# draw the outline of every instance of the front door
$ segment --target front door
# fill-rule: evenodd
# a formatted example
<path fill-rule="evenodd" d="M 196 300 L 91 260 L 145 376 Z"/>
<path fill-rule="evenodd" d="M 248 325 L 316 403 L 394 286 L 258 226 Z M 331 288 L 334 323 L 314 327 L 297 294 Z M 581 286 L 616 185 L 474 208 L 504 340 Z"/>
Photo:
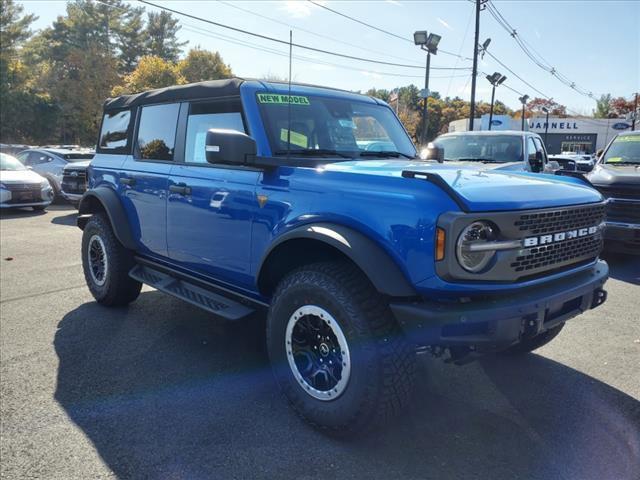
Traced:
<path fill-rule="evenodd" d="M 139 116 L 139 123 L 133 156 L 128 156 L 119 171 L 119 191 L 134 236 L 142 253 L 159 257 L 167 257 L 166 220 L 166 203 L 168 188 L 168 177 L 176 157 L 176 133 L 180 104 L 170 104 L 146 106 L 142 107 Z"/>
<path fill-rule="evenodd" d="M 239 99 L 224 99 L 213 102 L 191 102 L 186 123 L 184 162 L 173 166 L 169 180 L 169 192 L 167 206 L 167 238 L 169 258 L 188 269 L 226 281 L 252 288 L 253 282 L 250 270 L 251 231 L 254 214 L 259 207 L 255 192 L 258 179 L 261 174 L 259 170 L 219 164 L 215 165 L 207 163 L 205 153 L 206 132 L 213 127 L 245 132 Z"/>

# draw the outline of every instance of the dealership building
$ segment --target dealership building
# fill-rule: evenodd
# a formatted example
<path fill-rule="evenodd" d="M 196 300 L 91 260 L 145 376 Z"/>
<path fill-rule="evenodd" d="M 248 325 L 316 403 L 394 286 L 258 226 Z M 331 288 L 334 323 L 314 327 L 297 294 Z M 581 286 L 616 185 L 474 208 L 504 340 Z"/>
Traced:
<path fill-rule="evenodd" d="M 567 118 L 549 117 L 549 124 L 547 129 L 545 116 L 525 119 L 525 129 L 539 134 L 545 139 L 545 130 L 546 134 L 545 144 L 549 153 L 553 154 L 565 152 L 593 153 L 606 146 L 611 139 L 618 133 L 631 130 L 631 122 L 622 118 L 606 119 L 584 118 Z M 494 115 L 491 130 L 521 130 L 521 119 L 517 119 L 504 115 Z M 468 130 L 468 119 L 455 120 L 449 124 L 449 132 L 462 131 Z M 474 121 L 474 131 L 488 130 L 489 124 L 489 115 L 484 115 Z"/>

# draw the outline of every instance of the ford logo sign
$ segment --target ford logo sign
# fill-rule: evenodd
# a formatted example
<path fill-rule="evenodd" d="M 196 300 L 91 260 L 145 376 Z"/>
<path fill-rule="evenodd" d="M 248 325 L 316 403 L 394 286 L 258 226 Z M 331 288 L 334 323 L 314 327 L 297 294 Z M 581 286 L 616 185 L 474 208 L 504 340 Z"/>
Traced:
<path fill-rule="evenodd" d="M 619 122 L 612 125 L 612 128 L 616 130 L 624 130 L 631 127 L 630 126 L 630 125 L 626 123 L 623 122 Z"/>
<path fill-rule="evenodd" d="M 494 125 L 502 125 L 503 122 L 500 120 L 492 120 L 491 124 Z"/>

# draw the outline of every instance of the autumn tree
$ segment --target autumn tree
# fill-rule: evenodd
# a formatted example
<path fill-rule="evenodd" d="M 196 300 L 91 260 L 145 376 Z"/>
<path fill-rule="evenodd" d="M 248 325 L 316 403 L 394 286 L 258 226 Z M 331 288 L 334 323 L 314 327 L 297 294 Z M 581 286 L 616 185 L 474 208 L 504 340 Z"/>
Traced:
<path fill-rule="evenodd" d="M 596 108 L 594 111 L 594 118 L 609 118 L 611 114 L 611 104 L 612 98 L 611 94 L 602 94 L 596 101 Z"/>
<path fill-rule="evenodd" d="M 233 77 L 230 65 L 225 64 L 221 56 L 218 52 L 207 51 L 199 48 L 195 48 L 190 50 L 185 58 L 179 62 L 177 67 L 179 72 L 188 84 L 189 83 Z"/>
<path fill-rule="evenodd" d="M 542 116 L 547 115 L 542 110 L 543 107 L 548 109 L 551 116 L 566 117 L 567 115 L 566 106 L 560 104 L 551 99 L 536 97 L 527 102 L 525 109 L 531 116 Z"/>
<path fill-rule="evenodd" d="M 623 97 L 612 98 L 609 103 L 610 112 L 617 117 L 622 117 L 629 113 L 634 111 L 635 105 L 635 100 L 636 96 L 640 95 L 640 92 L 630 96 L 630 101 Z"/>
<path fill-rule="evenodd" d="M 177 34 L 181 27 L 176 19 L 168 12 L 163 11 L 159 13 L 153 12 L 149 12 L 147 21 L 145 46 L 147 55 L 155 56 L 170 62 L 177 62 L 183 48 L 188 42 L 178 42 Z"/>
<path fill-rule="evenodd" d="M 144 56 L 140 60 L 136 69 L 124 78 L 124 83 L 113 88 L 111 95 L 116 96 L 124 94 L 131 94 L 153 89 L 182 84 L 187 82 L 180 72 L 176 64 L 173 63 L 156 56 Z"/>

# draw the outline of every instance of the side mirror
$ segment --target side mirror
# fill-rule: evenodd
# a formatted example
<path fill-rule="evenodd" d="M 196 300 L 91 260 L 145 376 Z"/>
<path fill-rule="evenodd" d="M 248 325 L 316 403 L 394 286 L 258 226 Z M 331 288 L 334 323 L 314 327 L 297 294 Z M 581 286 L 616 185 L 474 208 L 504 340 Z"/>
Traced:
<path fill-rule="evenodd" d="M 444 163 L 444 149 L 433 144 L 434 143 L 429 143 L 427 147 L 421 151 L 420 157 L 424 160 L 435 160 L 440 163 Z"/>
<path fill-rule="evenodd" d="M 205 144 L 206 159 L 208 163 L 216 164 L 223 163 L 240 165 L 244 165 L 250 162 L 257 152 L 257 148 L 255 140 L 244 133 L 236 130 L 220 129 L 211 129 L 207 132 Z"/>
<path fill-rule="evenodd" d="M 604 152 L 604 149 L 601 148 L 596 151 L 596 161 L 598 161 Z"/>
<path fill-rule="evenodd" d="M 543 163 L 543 159 L 542 152 L 538 151 L 536 151 L 534 159 L 530 157 L 529 162 L 531 166 L 532 171 L 535 172 L 540 172 L 542 171 L 544 166 Z"/>

